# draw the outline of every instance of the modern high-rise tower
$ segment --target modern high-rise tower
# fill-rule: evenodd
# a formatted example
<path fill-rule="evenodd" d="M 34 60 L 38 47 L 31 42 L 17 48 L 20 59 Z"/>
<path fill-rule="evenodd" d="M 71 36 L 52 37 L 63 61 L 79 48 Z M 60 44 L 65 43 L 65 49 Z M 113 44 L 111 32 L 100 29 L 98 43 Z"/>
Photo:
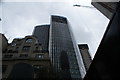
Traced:
<path fill-rule="evenodd" d="M 53 15 L 51 17 L 50 28 L 50 32 L 49 47 L 49 53 L 50 57 L 55 69 L 56 69 L 57 72 L 61 72 L 62 73 L 62 77 L 65 79 L 74 80 L 74 79 L 76 80 L 80 80 L 81 78 L 80 70 L 79 67 L 77 58 L 76 54 L 77 55 L 75 50 L 74 43 L 72 38 L 73 38 L 71 33 L 70 26 L 69 27 L 68 22 L 66 18 L 64 17 Z M 66 78 L 65 76 L 67 75 L 68 77 Z"/>
<path fill-rule="evenodd" d="M 86 71 L 88 71 L 89 68 L 92 61 L 89 51 L 89 48 L 87 44 L 78 44 L 79 49 L 84 63 Z"/>
<path fill-rule="evenodd" d="M 50 25 L 38 25 L 40 26 L 36 26 L 33 32 L 33 35 L 38 38 L 40 44 L 42 45 L 43 51 L 48 51 L 49 39 L 49 29 Z"/>

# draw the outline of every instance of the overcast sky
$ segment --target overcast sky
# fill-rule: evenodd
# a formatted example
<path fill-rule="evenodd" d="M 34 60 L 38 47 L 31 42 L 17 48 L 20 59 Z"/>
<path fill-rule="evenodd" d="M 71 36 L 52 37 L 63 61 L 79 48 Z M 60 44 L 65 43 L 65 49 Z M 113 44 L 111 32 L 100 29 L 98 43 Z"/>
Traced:
<path fill-rule="evenodd" d="M 94 8 L 84 7 L 75 7 L 72 5 L 76 4 L 88 6 L 92 6 L 91 4 L 91 0 L 72 0 L 68 2 L 68 0 L 66 3 L 66 0 L 62 1 L 63 0 L 59 1 L 58 0 L 50 1 L 52 0 L 41 2 L 43 1 L 31 0 L 31 2 L 28 2 L 24 0 L 23 2 L 20 2 L 20 0 L 18 0 L 19 2 L 14 1 L 16 0 L 4 0 L 4 2 L 3 3 L 0 3 L 0 5 L 2 4 L 2 15 L 0 15 L 2 18 L 2 22 L 1 20 L 0 25 L 2 25 L 2 30 L 0 27 L 0 33 L 6 34 L 5 35 L 9 41 L 10 42 L 15 38 L 21 38 L 32 34 L 33 30 L 36 25 L 40 25 L 49 24 L 50 22 L 50 15 L 58 15 L 66 17 L 69 21 L 71 25 L 77 43 L 87 43 L 90 49 L 90 53 L 93 59 L 93 57 L 98 47 L 109 21 L 104 15 Z M 11 1 L 13 2 L 10 2 Z"/>

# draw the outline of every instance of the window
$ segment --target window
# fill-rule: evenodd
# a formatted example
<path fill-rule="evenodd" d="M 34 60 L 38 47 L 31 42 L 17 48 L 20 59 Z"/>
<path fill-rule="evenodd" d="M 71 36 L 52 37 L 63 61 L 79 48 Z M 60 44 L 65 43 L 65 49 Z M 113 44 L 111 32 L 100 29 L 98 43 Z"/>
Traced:
<path fill-rule="evenodd" d="M 16 43 L 12 43 L 11 45 L 12 47 L 16 46 Z"/>
<path fill-rule="evenodd" d="M 42 45 L 40 42 L 39 45 Z"/>
<path fill-rule="evenodd" d="M 4 55 L 4 58 L 12 58 L 13 55 Z"/>
<path fill-rule="evenodd" d="M 13 53 L 13 50 L 8 50 L 8 53 Z"/>
<path fill-rule="evenodd" d="M 7 65 L 2 65 L 2 73 L 4 73 L 6 71 L 7 67 Z"/>
<path fill-rule="evenodd" d="M 31 43 L 32 41 L 31 37 L 30 39 L 29 37 L 27 40 L 26 38 L 26 43 Z"/>
<path fill-rule="evenodd" d="M 23 49 L 23 51 L 29 51 L 30 50 L 30 46 L 24 46 Z"/>
<path fill-rule="evenodd" d="M 14 53 L 18 53 L 19 47 L 16 47 Z"/>
<path fill-rule="evenodd" d="M 35 58 L 40 59 L 44 58 L 44 55 L 42 54 L 36 54 Z"/>
<path fill-rule="evenodd" d="M 41 70 L 42 70 L 43 66 L 41 65 L 33 65 L 34 71 L 37 72 Z"/>
<path fill-rule="evenodd" d="M 36 47 L 36 50 L 38 50 L 38 47 Z"/>
<path fill-rule="evenodd" d="M 34 53 L 40 53 L 41 51 L 41 49 L 40 51 L 38 46 L 36 47 L 35 48 L 33 52 Z"/>
<path fill-rule="evenodd" d="M 7 49 L 3 50 L 2 49 L 2 53 L 6 53 L 7 51 Z"/>
<path fill-rule="evenodd" d="M 38 65 L 34 65 L 33 67 L 37 69 L 42 68 L 44 66 Z"/>
<path fill-rule="evenodd" d="M 20 49 L 18 48 L 20 47 L 16 47 L 16 50 Z"/>
<path fill-rule="evenodd" d="M 28 57 L 28 54 L 20 54 L 19 58 L 20 57 Z"/>
<path fill-rule="evenodd" d="M 35 47 L 35 51 L 38 51 L 39 49 L 39 47 Z"/>

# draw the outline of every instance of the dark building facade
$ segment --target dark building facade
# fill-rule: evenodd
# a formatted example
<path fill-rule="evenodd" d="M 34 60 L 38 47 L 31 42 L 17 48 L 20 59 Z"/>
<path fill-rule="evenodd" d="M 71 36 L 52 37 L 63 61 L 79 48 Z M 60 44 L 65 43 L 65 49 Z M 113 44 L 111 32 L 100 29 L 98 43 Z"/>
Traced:
<path fill-rule="evenodd" d="M 92 61 L 89 51 L 89 48 L 87 44 L 78 44 L 79 49 L 83 60 L 83 62 L 85 66 L 86 71 L 88 71 L 89 68 Z"/>
<path fill-rule="evenodd" d="M 1 34 L 0 32 L 0 51 L 5 51 L 5 50 L 8 45 L 8 41 L 7 38 L 3 35 L 5 34 Z"/>
<path fill-rule="evenodd" d="M 119 56 L 120 50 L 120 2 L 119 2 L 115 12 L 114 13 L 112 18 L 109 23 L 104 35 L 102 40 L 99 46 L 94 58 L 88 71 L 86 75 L 85 76 L 84 80 L 120 80 L 120 68 L 119 64 L 120 66 L 119 60 L 120 62 L 120 54 Z"/>
<path fill-rule="evenodd" d="M 114 13 L 117 6 L 118 2 L 92 2 L 92 5 L 96 8 L 104 15 L 109 19 L 111 19 L 113 14 Z M 93 0 L 93 1 L 94 1 L 95 0 Z M 97 1 L 98 0 L 96 0 L 96 1 Z"/>
<path fill-rule="evenodd" d="M 36 26 L 33 32 L 33 36 L 37 37 L 39 41 L 40 45 L 41 44 L 44 51 L 48 51 L 49 39 L 49 31 L 50 25 L 39 25 L 41 26 Z"/>
<path fill-rule="evenodd" d="M 49 54 L 53 65 L 57 72 L 61 72 L 64 73 L 64 76 L 61 76 L 65 79 L 66 79 L 65 74 L 69 74 L 66 76 L 68 76 L 67 78 L 68 80 L 70 79 L 75 80 L 73 79 L 77 80 L 81 80 L 81 76 L 79 67 L 78 62 L 76 55 L 76 53 L 72 37 L 70 29 L 70 25 L 69 27 L 68 22 L 66 18 L 64 17 L 53 15 L 51 16 L 50 31 L 49 47 Z M 70 65 L 67 65 L 68 64 Z"/>
<path fill-rule="evenodd" d="M 42 47 L 40 43 L 39 43 L 37 38 L 33 36 L 26 36 L 26 37 L 21 39 L 17 39 L 17 38 L 12 41 L 12 43 L 11 43 L 7 46 L 6 51 L 5 50 L 2 54 L 2 80 L 30 80 L 39 79 L 41 80 L 50 79 L 50 76 L 51 64 L 48 52 L 46 52 L 42 51 Z"/>
<path fill-rule="evenodd" d="M 0 80 L 2 77 L 2 50 L 3 52 L 6 51 L 6 49 L 8 45 L 8 41 L 4 34 L 0 33 Z"/>

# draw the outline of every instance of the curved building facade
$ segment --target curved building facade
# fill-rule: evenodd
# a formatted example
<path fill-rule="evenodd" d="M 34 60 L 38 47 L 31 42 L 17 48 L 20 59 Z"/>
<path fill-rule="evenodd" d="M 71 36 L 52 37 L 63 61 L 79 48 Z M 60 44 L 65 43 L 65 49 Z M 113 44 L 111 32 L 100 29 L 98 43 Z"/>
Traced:
<path fill-rule="evenodd" d="M 67 19 L 64 17 L 52 15 L 51 17 L 50 30 L 49 48 L 49 54 L 51 58 L 52 64 L 53 62 L 54 67 L 58 73 L 59 72 L 66 74 L 65 73 L 67 74 L 68 73 L 70 74 L 69 77 L 67 77 L 69 80 L 73 79 L 71 80 L 81 80 L 81 76 L 79 68 L 78 63 L 76 56 L 76 53 L 74 48 L 74 44 L 72 40 L 72 38 L 69 27 Z M 62 57 L 65 52 L 65 57 L 67 57 L 66 59 L 61 57 L 61 55 Z M 69 64 L 69 66 L 67 66 L 64 64 Z M 67 78 L 64 78 L 64 75 L 63 78 L 65 79 Z"/>

